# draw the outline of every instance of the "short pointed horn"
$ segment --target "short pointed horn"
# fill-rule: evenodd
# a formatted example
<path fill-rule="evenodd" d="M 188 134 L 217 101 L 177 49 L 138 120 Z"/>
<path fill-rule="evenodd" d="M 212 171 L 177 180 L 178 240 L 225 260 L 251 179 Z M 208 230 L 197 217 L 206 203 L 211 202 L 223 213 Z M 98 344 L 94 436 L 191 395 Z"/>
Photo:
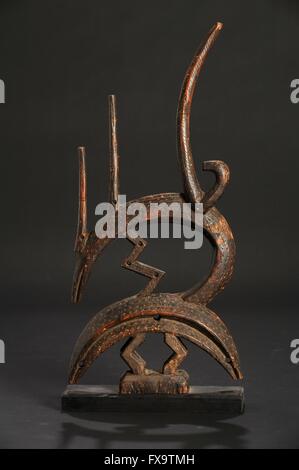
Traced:
<path fill-rule="evenodd" d="M 79 190 L 78 213 L 78 217 L 77 230 L 75 244 L 75 251 L 80 251 L 80 248 L 82 240 L 87 233 L 87 191 L 86 174 L 85 151 L 85 147 L 78 147 L 79 169 Z"/>
<path fill-rule="evenodd" d="M 212 28 L 209 32 L 206 39 L 202 43 L 194 57 L 188 69 L 183 83 L 179 100 L 177 116 L 177 128 L 178 150 L 178 155 L 183 177 L 184 190 L 186 195 L 191 202 L 201 202 L 204 196 L 204 192 L 197 179 L 190 141 L 190 115 L 193 95 L 199 74 L 203 66 L 208 53 L 215 41 L 223 25 L 218 22 Z"/>
<path fill-rule="evenodd" d="M 110 135 L 110 175 L 109 194 L 109 198 L 111 203 L 116 204 L 118 199 L 120 182 L 119 184 L 119 155 L 118 148 L 117 125 L 117 120 L 116 99 L 115 95 L 110 95 L 108 99 L 109 103 L 109 121 L 110 127 L 109 131 Z"/>

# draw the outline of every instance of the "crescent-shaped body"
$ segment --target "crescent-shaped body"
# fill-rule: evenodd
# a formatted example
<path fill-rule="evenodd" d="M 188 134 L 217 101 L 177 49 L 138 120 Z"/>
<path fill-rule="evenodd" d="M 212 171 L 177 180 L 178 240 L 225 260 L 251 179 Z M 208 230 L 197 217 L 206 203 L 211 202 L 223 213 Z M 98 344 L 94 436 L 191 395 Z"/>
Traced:
<path fill-rule="evenodd" d="M 173 294 L 162 293 L 158 294 L 152 294 L 146 297 L 136 295 L 115 303 L 105 308 L 95 315 L 85 328 L 78 340 L 72 356 L 69 377 L 69 383 L 73 384 L 78 381 L 97 358 L 107 349 L 117 342 L 136 334 L 150 332 L 170 333 L 189 340 L 202 348 L 221 364 L 234 379 L 241 378 L 238 354 L 233 339 L 223 321 L 212 311 L 203 305 L 198 305 L 184 301 L 179 295 Z"/>

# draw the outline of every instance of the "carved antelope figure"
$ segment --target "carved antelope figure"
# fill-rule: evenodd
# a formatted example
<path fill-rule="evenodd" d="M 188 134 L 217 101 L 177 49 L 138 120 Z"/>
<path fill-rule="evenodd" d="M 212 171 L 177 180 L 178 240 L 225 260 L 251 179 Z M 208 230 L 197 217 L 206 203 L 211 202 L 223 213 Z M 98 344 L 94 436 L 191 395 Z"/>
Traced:
<path fill-rule="evenodd" d="M 218 315 L 206 306 L 226 285 L 232 276 L 235 254 L 235 246 L 231 229 L 222 214 L 214 207 L 229 181 L 229 168 L 224 162 L 216 160 L 203 162 L 203 170 L 213 172 L 215 176 L 215 184 L 206 194 L 201 187 L 197 178 L 190 142 L 190 114 L 193 95 L 197 80 L 208 53 L 222 28 L 222 23 L 216 23 L 210 31 L 195 55 L 186 73 L 179 100 L 177 118 L 177 134 L 178 156 L 183 179 L 183 193 L 163 193 L 141 197 L 128 203 L 139 202 L 144 203 L 147 209 L 146 220 L 155 217 L 159 220 L 160 213 L 154 214 L 148 210 L 151 202 L 180 203 L 202 203 L 204 212 L 203 219 L 203 231 L 215 249 L 214 263 L 210 272 L 205 281 L 196 285 L 185 292 L 171 293 L 153 293 L 155 288 L 165 273 L 159 269 L 142 263 L 138 258 L 148 243 L 144 239 L 127 237 L 133 245 L 132 253 L 121 263 L 123 267 L 150 278 L 144 289 L 135 295 L 117 302 L 105 308 L 93 317 L 79 337 L 72 356 L 70 368 L 69 383 L 74 384 L 80 379 L 99 355 L 120 340 L 128 339 L 121 351 L 121 355 L 129 366 L 131 376 L 139 377 L 162 376 L 173 377 L 181 374 L 182 380 L 168 393 L 184 393 L 188 391 L 188 377 L 185 371 L 177 369 L 187 354 L 186 348 L 180 338 L 189 340 L 207 352 L 223 366 L 233 379 L 242 378 L 237 350 L 230 332 Z M 114 239 L 110 238 L 98 238 L 94 231 L 87 230 L 87 201 L 85 155 L 85 148 L 79 147 L 79 214 L 75 249 L 78 258 L 73 281 L 72 296 L 73 302 L 79 302 L 93 266 L 101 253 Z M 147 368 L 145 361 L 136 351 L 148 332 L 163 333 L 166 343 L 173 350 L 173 354 L 164 364 L 161 374 Z M 115 205 L 119 192 L 119 156 L 117 134 L 116 100 L 114 95 L 109 97 L 110 123 L 110 201 Z M 120 392 L 128 393 L 123 380 L 120 385 Z M 153 391 L 164 391 L 160 381 Z M 191 211 L 191 221 L 195 222 L 194 211 Z"/>

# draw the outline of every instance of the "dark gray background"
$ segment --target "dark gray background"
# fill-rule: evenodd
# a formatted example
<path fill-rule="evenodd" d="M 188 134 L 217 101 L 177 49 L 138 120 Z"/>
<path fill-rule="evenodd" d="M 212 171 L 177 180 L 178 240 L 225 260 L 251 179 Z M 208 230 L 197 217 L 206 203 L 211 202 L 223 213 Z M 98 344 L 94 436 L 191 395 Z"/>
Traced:
<path fill-rule="evenodd" d="M 0 76 L 6 83 L 6 104 L 0 105 L 1 179 L 1 297 L 0 338 L 6 341 L 7 364 L 0 366 L 0 447 L 121 448 L 125 447 L 220 448 L 299 447 L 298 418 L 299 367 L 290 363 L 290 341 L 299 336 L 299 324 L 297 304 L 298 264 L 297 241 L 298 236 L 297 185 L 299 166 L 298 122 L 299 107 L 290 103 L 290 81 L 299 76 L 299 50 L 298 45 L 299 7 L 296 1 L 277 0 L 241 2 L 237 0 L 135 1 L 0 1 Z M 59 397 L 65 386 L 69 356 L 76 338 L 93 313 L 107 304 L 136 292 L 146 281 L 118 266 L 131 247 L 125 241 L 118 241 L 103 257 L 96 267 L 82 303 L 72 307 L 69 297 L 74 262 L 73 247 L 77 206 L 77 145 L 87 145 L 90 227 L 95 223 L 94 210 L 96 203 L 107 200 L 108 145 L 107 95 L 114 92 L 118 98 L 121 163 L 121 191 L 130 197 L 162 191 L 181 191 L 181 184 L 176 157 L 175 121 L 177 101 L 184 73 L 201 39 L 216 20 L 224 22 L 224 30 L 209 57 L 194 98 L 192 117 L 192 144 L 201 182 L 207 189 L 213 180 L 199 170 L 202 160 L 218 158 L 228 163 L 232 174 L 231 183 L 218 206 L 231 223 L 237 243 L 237 262 L 233 282 L 212 304 L 230 326 L 240 351 L 245 378 L 247 409 L 244 416 L 226 420 L 188 416 L 150 415 L 69 416 L 60 414 Z M 208 244 L 199 253 L 183 250 L 183 241 L 152 241 L 144 253 L 143 260 L 168 271 L 160 290 L 181 290 L 191 285 L 209 269 L 211 250 Z M 194 384 L 231 384 L 222 369 L 201 351 L 192 347 L 185 365 Z M 119 358 L 117 345 L 95 364 L 85 379 L 85 383 L 116 383 L 126 367 Z M 170 353 L 158 337 L 149 337 L 142 350 L 153 366 Z"/>

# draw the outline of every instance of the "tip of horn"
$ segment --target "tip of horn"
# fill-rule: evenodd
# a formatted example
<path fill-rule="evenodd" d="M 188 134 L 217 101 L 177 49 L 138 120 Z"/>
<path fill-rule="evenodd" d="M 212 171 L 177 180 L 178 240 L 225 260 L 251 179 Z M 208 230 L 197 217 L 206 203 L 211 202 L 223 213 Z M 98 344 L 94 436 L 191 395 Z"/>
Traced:
<path fill-rule="evenodd" d="M 78 148 L 78 152 L 79 156 L 83 157 L 84 155 L 85 157 L 85 147 L 83 146 L 79 146 Z"/>
<path fill-rule="evenodd" d="M 223 23 L 221 22 L 217 22 L 215 26 L 216 29 L 220 31 L 223 27 Z"/>

